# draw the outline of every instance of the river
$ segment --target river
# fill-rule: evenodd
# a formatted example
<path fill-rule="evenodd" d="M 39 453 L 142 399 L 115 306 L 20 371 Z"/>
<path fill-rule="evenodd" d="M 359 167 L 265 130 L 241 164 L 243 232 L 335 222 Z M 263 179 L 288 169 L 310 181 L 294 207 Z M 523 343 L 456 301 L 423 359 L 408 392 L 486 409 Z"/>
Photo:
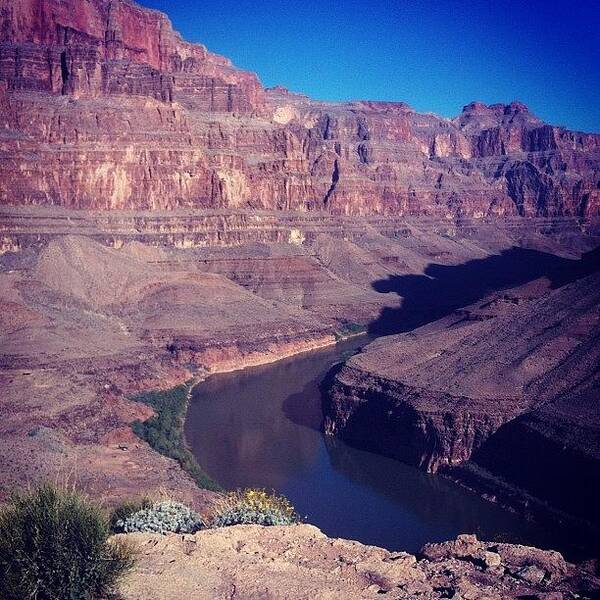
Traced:
<path fill-rule="evenodd" d="M 275 490 L 287 496 L 306 521 L 317 526 L 329 536 L 348 538 L 394 550 L 417 551 L 426 542 L 447 540 L 461 533 L 477 533 L 481 538 L 514 541 L 546 546 L 545 533 L 529 521 L 488 501 L 441 476 L 429 475 L 395 460 L 353 448 L 340 441 L 323 435 L 319 430 L 321 419 L 321 396 L 319 386 L 329 369 L 336 363 L 349 357 L 368 341 L 367 336 L 359 336 L 323 350 L 297 356 L 271 364 L 231 373 L 214 375 L 195 387 L 185 426 L 186 439 L 200 465 L 225 488 L 262 487 Z"/>

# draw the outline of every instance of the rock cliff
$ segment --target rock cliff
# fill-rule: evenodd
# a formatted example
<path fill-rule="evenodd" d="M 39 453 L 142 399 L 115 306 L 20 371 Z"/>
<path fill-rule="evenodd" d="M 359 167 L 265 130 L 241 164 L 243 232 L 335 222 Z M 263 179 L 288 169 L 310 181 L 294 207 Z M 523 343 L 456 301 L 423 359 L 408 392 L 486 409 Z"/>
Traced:
<path fill-rule="evenodd" d="M 543 123 L 518 101 L 507 105 L 472 103 L 454 120 L 418 113 L 403 103 L 368 102 L 320 103 L 281 88 L 264 89 L 255 75 L 237 69 L 226 59 L 183 40 L 165 16 L 128 0 L 0 0 L 0 497 L 28 482 L 68 473 L 93 494 L 110 501 L 165 487 L 197 508 L 211 501 L 173 461 L 158 455 L 135 437 L 130 423 L 151 417 L 149 408 L 131 401 L 130 394 L 147 389 L 164 389 L 210 372 L 246 367 L 332 343 L 346 326 L 371 326 L 376 333 L 405 331 L 441 317 L 439 322 L 377 344 L 338 373 L 333 402 L 328 408 L 328 429 L 431 469 L 470 461 L 492 472 L 537 486 L 523 461 L 520 471 L 501 459 L 502 439 L 518 440 L 523 453 L 536 454 L 542 447 L 547 472 L 567 446 L 583 469 L 598 457 L 592 359 L 597 356 L 598 279 L 590 278 L 547 295 L 552 288 L 567 283 L 577 257 L 598 243 L 600 217 L 600 135 L 573 132 Z M 421 587 L 426 597 L 478 597 L 474 587 L 488 585 L 481 558 L 498 561 L 487 544 L 473 549 L 478 558 L 452 580 L 436 570 L 441 550 L 433 547 L 429 563 L 420 564 L 438 588 Z M 354 571 L 347 597 L 395 589 L 403 579 L 386 578 L 404 558 L 377 550 L 376 565 L 356 565 L 351 542 L 340 543 L 354 563 L 341 562 L 340 572 Z M 507 566 L 502 593 L 537 594 L 555 575 Z M 305 536 L 320 553 L 336 544 L 310 529 Z M 242 549 L 232 532 L 224 543 L 223 557 Z M 270 559 L 268 531 L 260 531 L 256 545 Z M 310 568 L 298 593 L 315 597 Z M 219 589 L 250 585 L 213 575 Z M 286 549 L 302 554 L 307 546 L 292 540 Z M 296 573 L 304 567 L 299 559 L 282 566 Z M 329 582 L 332 562 L 315 573 Z M 263 568 L 251 557 L 247 573 Z M 559 465 L 564 478 L 570 476 L 570 464 Z M 354 416 L 359 411 L 369 418 L 361 423 Z"/>
<path fill-rule="evenodd" d="M 470 260 L 491 261 L 495 267 L 475 274 L 480 287 L 493 289 L 528 280 L 518 268 L 526 255 L 537 266 L 529 278 L 557 269 L 573 270 L 574 257 L 597 242 L 575 218 L 507 219 L 501 223 L 463 220 L 459 226 L 441 219 L 357 217 L 241 210 L 105 211 L 69 210 L 57 207 L 2 207 L 0 221 L 0 382 L 2 389 L 0 435 L 0 498 L 16 486 L 67 471 L 91 492 L 110 501 L 165 486 L 188 501 L 202 495 L 173 461 L 160 457 L 130 431 L 131 421 L 150 417 L 146 408 L 127 399 L 130 395 L 143 390 L 169 388 L 196 376 L 262 363 L 333 343 L 340 332 L 379 321 L 381 314 L 403 308 L 395 294 L 378 292 L 371 283 L 401 277 L 432 279 L 425 275 L 432 260 L 452 272 Z M 423 296 L 451 297 L 453 305 L 466 305 L 472 300 L 437 289 L 431 295 L 425 287 Z M 517 275 L 497 281 L 498 264 Z M 420 319 L 435 319 L 435 310 L 420 310 Z M 505 253 L 512 246 L 527 246 L 536 250 Z"/>
<path fill-rule="evenodd" d="M 263 89 L 255 75 L 238 70 L 226 59 L 181 39 L 164 14 L 141 7 L 128 0 L 0 0 L 0 202 L 7 204 L 53 204 L 76 208 L 115 209 L 171 209 L 176 207 L 261 208 L 352 214 L 434 215 L 444 218 L 555 215 L 598 216 L 600 209 L 599 181 L 600 137 L 545 124 L 520 103 L 486 105 L 472 102 L 453 120 L 416 112 L 404 103 L 367 102 L 327 103 L 314 101 L 281 88 Z"/>
<path fill-rule="evenodd" d="M 581 275 L 590 269 L 596 272 L 566 284 L 554 275 L 558 289 L 540 294 L 540 280 L 491 296 L 413 331 L 375 341 L 350 360 L 335 376 L 325 407 L 325 430 L 352 442 L 388 454 L 433 472 L 466 464 L 466 480 L 480 475 L 481 467 L 565 513 L 598 525 L 598 517 L 590 491 L 597 488 L 600 429 L 598 425 L 598 368 L 600 284 L 596 254 L 590 254 Z M 568 268 L 572 276 L 576 276 L 576 266 Z"/>

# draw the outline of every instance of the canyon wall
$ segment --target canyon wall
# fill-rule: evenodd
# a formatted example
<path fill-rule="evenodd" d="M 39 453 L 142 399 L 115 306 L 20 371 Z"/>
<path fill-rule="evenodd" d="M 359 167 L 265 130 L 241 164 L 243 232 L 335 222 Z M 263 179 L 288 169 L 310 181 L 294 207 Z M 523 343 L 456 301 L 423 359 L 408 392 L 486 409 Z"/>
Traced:
<path fill-rule="evenodd" d="M 353 215 L 429 215 L 443 218 L 570 215 L 584 218 L 600 214 L 600 137 L 544 124 L 521 103 L 486 105 L 472 102 L 453 120 L 418 113 L 403 103 L 369 102 L 323 103 L 277 88 L 265 90 L 254 75 L 237 69 L 226 59 L 180 39 L 165 15 L 139 6 L 128 0 L 0 0 L 0 202 L 4 204 L 52 204 L 75 208 L 110 209 L 236 208 L 311 211 Z"/>
<path fill-rule="evenodd" d="M 432 472 L 440 469 L 499 500 L 517 504 L 522 511 L 553 510 L 598 526 L 598 516 L 592 496 L 600 481 L 598 468 L 600 433 L 598 413 L 600 314 L 600 276 L 597 250 L 578 263 L 564 264 L 546 272 L 556 290 L 543 289 L 534 274 L 527 284 L 482 297 L 479 301 L 405 334 L 380 338 L 351 359 L 333 377 L 325 405 L 325 430 L 354 444 L 381 452 Z M 454 269 L 457 286 L 466 280 L 460 268 Z M 443 290 L 429 283 L 431 292 Z"/>
<path fill-rule="evenodd" d="M 168 388 L 195 377 L 266 362 L 333 343 L 339 336 L 378 321 L 383 311 L 400 309 L 406 302 L 396 294 L 384 292 L 374 284 L 397 276 L 422 277 L 432 263 L 451 269 L 476 258 L 493 257 L 512 247 L 530 247 L 533 260 L 545 273 L 548 261 L 571 268 L 577 255 L 597 244 L 597 225 L 569 217 L 494 220 L 462 219 L 458 222 L 424 217 L 335 216 L 322 212 L 302 213 L 233 209 L 150 211 L 93 211 L 41 206 L 0 206 L 0 416 L 0 498 L 16 486 L 69 472 L 91 493 L 111 501 L 165 487 L 187 501 L 206 502 L 206 492 L 199 492 L 175 462 L 159 456 L 131 433 L 130 422 L 149 417 L 148 408 L 129 399 L 139 391 Z M 492 268 L 486 277 L 477 277 L 493 287 Z M 518 254 L 511 263 L 511 271 L 524 260 Z M 436 289 L 434 297 L 448 296 Z"/>
<path fill-rule="evenodd" d="M 600 135 L 575 132 L 543 123 L 522 104 L 470 104 L 453 120 L 418 113 L 406 104 L 383 102 L 322 103 L 280 88 L 264 89 L 256 76 L 176 34 L 166 16 L 125 0 L 0 0 L 0 323 L 0 380 L 3 388 L 0 497 L 16 483 L 47 478 L 74 464 L 89 490 L 112 499 L 163 486 L 194 498 L 198 491 L 175 463 L 159 457 L 132 435 L 130 422 L 150 415 L 127 398 L 136 391 L 173 386 L 193 376 L 261 363 L 329 344 L 345 332 L 362 325 L 375 333 L 400 333 L 441 317 L 437 325 L 379 343 L 346 365 L 338 375 L 327 417 L 327 430 L 433 470 L 463 463 L 476 455 L 483 466 L 508 471 L 497 461 L 496 431 L 510 439 L 535 430 L 552 449 L 561 448 L 561 433 L 552 433 L 552 419 L 569 411 L 558 405 L 561 393 L 532 392 L 534 375 L 553 385 L 531 340 L 549 342 L 558 361 L 586 336 L 597 344 L 597 321 L 586 329 L 573 322 L 579 312 L 593 319 L 586 298 L 598 306 L 597 285 L 531 305 L 530 289 L 484 300 L 492 292 L 543 280 L 541 296 L 569 281 L 563 274 L 578 271 L 574 258 L 598 244 L 600 228 Z M 511 379 L 517 344 L 523 382 Z M 571 313 L 557 323 L 557 307 Z M 474 261 L 485 261 L 484 269 L 469 270 Z M 535 403 L 543 393 L 547 408 Z M 477 387 L 483 373 L 487 388 Z"/>

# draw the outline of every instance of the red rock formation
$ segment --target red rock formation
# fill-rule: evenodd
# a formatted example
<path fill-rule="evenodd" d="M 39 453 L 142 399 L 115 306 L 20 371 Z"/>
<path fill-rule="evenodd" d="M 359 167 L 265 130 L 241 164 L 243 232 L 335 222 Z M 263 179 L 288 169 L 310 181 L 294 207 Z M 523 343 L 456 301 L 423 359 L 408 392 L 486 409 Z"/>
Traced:
<path fill-rule="evenodd" d="M 235 69 L 227 59 L 208 52 L 204 46 L 185 43 L 173 29 L 166 15 L 142 7 L 128 0 L 49 0 L 26 0 L 16 3 L 11 0 L 1 0 L 0 5 L 0 30 L 2 34 L 2 79 L 7 81 L 9 89 L 42 91 L 69 94 L 79 97 L 119 93 L 150 96 L 171 102 L 173 87 L 184 93 L 189 87 L 194 92 L 194 83 L 200 83 L 195 91 L 203 91 L 206 100 L 210 91 L 210 110 L 244 110 L 261 107 L 264 92 L 255 76 Z"/>
<path fill-rule="evenodd" d="M 600 214 L 598 171 L 600 160 L 600 136 L 571 132 L 542 123 L 520 103 L 488 106 L 473 102 L 453 121 L 415 112 L 404 103 L 360 102 L 338 104 L 315 102 L 281 88 L 264 90 L 254 75 L 235 69 L 227 59 L 210 53 L 202 46 L 183 42 L 164 14 L 141 7 L 128 0 L 0 0 L 0 80 L 4 85 L 0 123 L 0 202 L 7 204 L 55 204 L 76 208 L 114 208 L 237 207 L 325 211 L 353 215 L 376 214 L 433 215 L 445 218 L 468 217 L 579 215 L 586 217 Z"/>

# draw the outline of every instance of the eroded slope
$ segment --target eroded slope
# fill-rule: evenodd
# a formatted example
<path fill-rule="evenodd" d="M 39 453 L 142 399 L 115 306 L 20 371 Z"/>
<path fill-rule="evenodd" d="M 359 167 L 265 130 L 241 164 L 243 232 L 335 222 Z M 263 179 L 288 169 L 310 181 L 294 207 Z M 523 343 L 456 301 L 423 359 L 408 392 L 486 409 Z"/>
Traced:
<path fill-rule="evenodd" d="M 598 351 L 600 335 L 600 276 L 597 271 L 540 296 L 542 279 L 494 296 L 413 331 L 377 340 L 349 361 L 336 376 L 326 406 L 325 430 L 345 439 L 433 471 L 443 467 L 462 465 L 469 459 L 566 512 L 588 520 L 598 521 L 590 491 L 598 486 Z M 597 264 L 592 260 L 587 267 L 597 270 Z"/>

